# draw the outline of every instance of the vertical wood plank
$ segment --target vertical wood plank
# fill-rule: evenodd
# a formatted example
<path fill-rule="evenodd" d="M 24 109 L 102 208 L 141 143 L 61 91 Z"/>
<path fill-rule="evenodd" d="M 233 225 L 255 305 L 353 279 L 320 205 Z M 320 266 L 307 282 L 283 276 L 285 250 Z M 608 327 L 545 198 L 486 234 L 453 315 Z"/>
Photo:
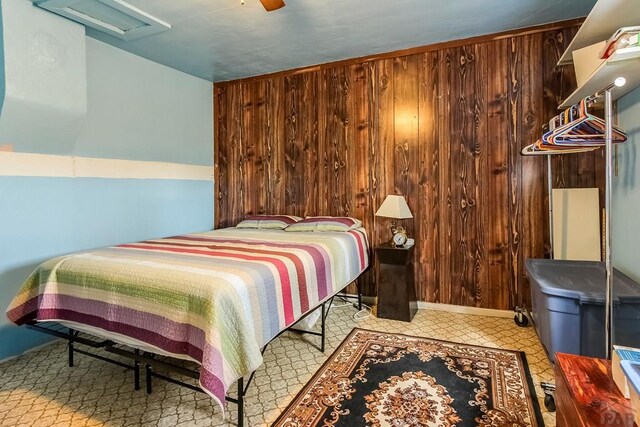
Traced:
<path fill-rule="evenodd" d="M 347 168 L 352 185 L 351 198 L 350 202 L 352 211 L 351 215 L 362 220 L 366 230 L 373 230 L 374 222 L 374 212 L 370 205 L 371 199 L 370 167 L 371 163 L 371 120 L 369 112 L 369 103 L 371 76 L 369 64 L 357 64 L 349 66 L 346 70 L 350 84 L 350 89 L 348 98 L 347 109 L 349 113 L 349 125 L 347 147 L 347 157 L 349 161 Z M 366 272 L 359 280 L 360 286 L 364 289 L 369 289 L 373 283 L 373 277 L 371 272 Z M 350 291 L 355 291 L 355 288 L 350 288 Z"/>
<path fill-rule="evenodd" d="M 563 46 L 559 44 L 556 31 L 542 33 L 543 42 L 542 53 L 543 102 L 543 112 L 545 129 L 548 130 L 548 121 L 558 114 L 558 106 L 562 101 L 560 89 L 562 82 L 562 72 L 556 65 L 562 53 Z M 544 217 L 545 235 L 545 248 L 544 246 L 545 257 L 549 256 L 551 252 L 550 241 L 550 226 L 548 214 L 549 199 L 550 195 L 547 189 L 548 171 L 548 161 L 545 157 L 544 162 L 545 175 L 543 184 L 545 197 L 544 198 L 545 213 Z M 562 167 L 561 158 L 566 156 L 552 156 L 551 160 L 552 166 L 552 179 L 554 188 L 559 186 L 558 178 Z"/>
<path fill-rule="evenodd" d="M 394 69 L 393 60 L 387 59 L 378 62 L 378 97 L 379 101 L 378 122 L 378 141 L 379 145 L 377 163 L 380 172 L 380 205 L 388 194 L 395 194 L 395 145 L 394 122 Z M 389 224 L 389 220 L 380 218 L 377 220 L 381 225 L 380 232 L 375 242 L 377 244 L 388 241 L 390 237 Z"/>
<path fill-rule="evenodd" d="M 240 149 L 244 168 L 242 172 L 242 186 L 245 195 L 243 199 L 242 210 L 242 216 L 237 220 L 241 220 L 247 215 L 253 214 L 257 213 L 257 193 L 252 187 L 256 173 L 256 147 L 254 133 L 254 88 L 253 83 L 248 83 L 241 86 L 241 136 L 242 144 Z M 251 192 L 246 190 L 251 188 Z"/>
<path fill-rule="evenodd" d="M 308 82 L 304 75 L 285 76 L 285 125 L 286 139 L 284 151 L 285 159 L 284 179 L 285 183 L 285 213 L 293 215 L 303 215 L 304 205 L 304 185 L 303 152 L 305 125 L 307 119 L 304 115 L 305 110 L 304 103 L 305 80 Z"/>
<path fill-rule="evenodd" d="M 319 165 L 318 144 L 318 115 L 316 99 L 317 99 L 318 75 L 314 74 L 304 74 L 304 83 L 301 101 L 301 107 L 304 111 L 304 120 L 301 124 L 302 130 L 303 169 L 304 173 L 303 190 L 300 194 L 302 198 L 303 208 L 299 214 L 304 217 L 317 215 L 318 209 L 318 169 Z"/>
<path fill-rule="evenodd" d="M 346 148 L 347 144 L 348 124 L 347 100 L 349 89 L 349 83 L 344 66 L 328 70 L 327 77 L 327 90 L 328 96 L 326 100 L 327 122 L 327 153 L 329 180 L 329 207 L 328 212 L 332 215 L 341 216 L 348 215 L 350 208 L 350 192 L 348 188 L 347 169 L 347 153 Z"/>
<path fill-rule="evenodd" d="M 416 212 L 417 198 L 415 177 L 417 173 L 418 141 L 418 104 L 419 92 L 418 69 L 418 55 L 413 55 L 408 57 L 396 58 L 393 63 L 394 113 L 394 185 L 395 193 L 404 196 L 412 212 Z M 398 222 L 403 225 L 410 235 L 414 235 L 414 220 L 407 220 Z"/>
<path fill-rule="evenodd" d="M 275 133 L 274 126 L 274 112 L 275 82 L 272 78 L 264 81 L 264 90 L 265 102 L 264 117 L 260 117 L 265 121 L 259 124 L 261 131 L 260 139 L 262 139 L 263 151 L 264 182 L 265 200 L 265 214 L 273 214 L 274 184 L 275 180 L 274 171 L 274 137 Z"/>
<path fill-rule="evenodd" d="M 580 186 L 579 165 L 581 155 L 573 156 L 555 156 L 561 158 L 562 169 L 558 175 L 562 178 L 561 185 L 566 188 L 576 188 Z M 565 99 L 577 87 L 575 75 L 573 68 L 569 66 L 558 67 L 561 75 L 560 80 L 560 86 L 558 90 L 559 99 Z M 560 51 L 563 52 L 566 48 L 571 40 L 572 36 L 571 32 L 563 30 L 559 30 L 556 35 Z"/>
<path fill-rule="evenodd" d="M 277 77 L 272 82 L 270 96 L 271 137 L 269 146 L 271 197 L 269 201 L 270 205 L 268 211 L 272 214 L 286 214 L 286 189 L 285 172 L 286 164 L 285 143 L 286 139 L 285 114 L 285 83 L 283 77 Z"/>
<path fill-rule="evenodd" d="M 473 300 L 476 306 L 490 308 L 490 294 L 487 250 L 488 232 L 488 225 L 491 220 L 491 208 L 488 202 L 489 198 L 489 188 L 485 173 L 489 168 L 489 154 L 490 146 L 488 136 L 487 111 L 488 90 L 487 79 L 489 63 L 487 44 L 474 44 L 474 55 L 476 64 L 474 69 L 475 87 L 473 99 L 474 103 L 473 107 L 474 127 L 473 141 L 475 201 L 474 205 L 476 232 L 474 249 L 474 279 Z"/>
<path fill-rule="evenodd" d="M 356 202 L 356 192 L 355 181 L 357 173 L 355 169 L 356 165 L 355 151 L 354 147 L 356 134 L 355 122 L 356 108 L 355 104 L 354 85 L 355 74 L 350 66 L 343 67 L 342 88 L 343 99 L 342 108 L 342 123 L 344 135 L 343 139 L 342 156 L 342 162 L 344 166 L 342 170 L 342 176 L 343 180 L 342 191 L 344 195 L 342 215 L 347 216 L 353 216 Z"/>
<path fill-rule="evenodd" d="M 416 277 L 417 293 L 430 301 L 439 301 L 440 295 L 438 261 L 439 239 L 439 217 L 438 212 L 440 195 L 439 190 L 439 158 L 438 107 L 439 99 L 438 94 L 439 80 L 438 70 L 440 59 L 439 52 L 431 52 L 420 56 L 418 65 L 419 97 L 418 112 L 419 116 L 418 121 L 419 130 L 418 153 L 419 166 L 418 177 L 418 201 L 414 220 L 416 224 L 416 243 L 421 249 L 417 255 L 418 259 Z"/>
<path fill-rule="evenodd" d="M 475 250 L 477 222 L 475 192 L 475 150 L 474 135 L 475 119 L 474 108 L 475 86 L 475 57 L 473 45 L 453 49 L 454 66 L 452 67 L 451 82 L 452 104 L 450 129 L 455 143 L 452 143 L 451 150 L 452 211 L 452 233 L 454 237 L 452 256 L 452 282 L 458 286 L 452 286 L 452 300 L 454 304 L 475 306 Z"/>
<path fill-rule="evenodd" d="M 369 110 L 369 88 L 371 76 L 369 66 L 365 64 L 359 64 L 349 67 L 350 78 L 352 83 L 349 109 L 352 113 L 352 119 L 350 123 L 352 138 L 348 147 L 350 161 L 350 175 L 354 181 L 354 193 L 353 216 L 362 219 L 365 229 L 372 230 L 374 218 L 373 213 L 373 208 L 370 204 L 371 200 L 370 170 L 371 160 L 370 132 L 371 128 Z"/>
<path fill-rule="evenodd" d="M 453 304 L 452 288 L 457 287 L 457 283 L 453 285 L 452 262 L 453 238 L 452 215 L 452 183 L 451 179 L 452 143 L 451 123 L 452 105 L 451 96 L 452 98 L 451 79 L 453 58 L 451 48 L 439 52 L 440 61 L 438 72 L 438 80 L 439 84 L 438 93 L 439 101 L 438 105 L 439 165 L 439 206 L 438 210 L 439 218 L 439 256 L 438 260 L 439 274 L 439 292 L 440 298 L 438 302 L 449 304 Z"/>
<path fill-rule="evenodd" d="M 564 98 L 563 94 L 570 94 L 571 86 L 571 80 L 575 80 L 569 67 L 562 67 L 556 65 L 566 46 L 565 35 L 562 30 L 557 30 L 544 33 L 544 58 L 543 62 L 545 71 L 545 108 L 549 108 L 550 110 L 548 115 L 549 119 L 558 114 L 557 108 Z M 552 156 L 552 162 L 553 184 L 554 188 L 568 188 L 572 186 L 572 177 L 570 171 L 575 169 L 576 156 Z"/>
<path fill-rule="evenodd" d="M 378 150 L 377 141 L 378 122 L 377 111 L 377 94 L 376 67 L 374 63 L 367 63 L 362 66 L 366 67 L 366 87 L 367 105 L 366 109 L 367 113 L 367 120 L 369 124 L 367 144 L 369 148 L 368 164 L 369 196 L 368 206 L 366 210 L 366 215 L 368 218 L 369 229 L 373 232 L 370 236 L 379 234 L 379 224 L 375 216 L 375 212 L 379 205 L 380 196 L 379 189 L 379 172 L 376 166 L 377 150 Z M 360 281 L 361 292 L 367 295 L 376 295 L 376 283 L 373 269 L 369 269 L 366 274 L 364 280 Z M 373 258 L 373 250 L 370 250 L 370 260 L 374 261 Z"/>
<path fill-rule="evenodd" d="M 330 200 L 329 201 L 330 185 L 330 180 L 329 159 L 327 147 L 329 146 L 328 141 L 328 126 L 327 101 L 329 97 L 329 71 L 323 70 L 318 73 L 317 86 L 317 104 L 318 142 L 318 166 L 317 185 L 318 189 L 317 193 L 318 197 L 316 215 L 329 212 Z"/>
<path fill-rule="evenodd" d="M 523 268 L 522 237 L 524 233 L 522 215 L 522 188 L 520 184 L 522 175 L 522 166 L 519 146 L 522 137 L 520 123 L 522 115 L 522 67 L 523 55 L 521 38 L 510 38 L 509 43 L 509 117 L 509 132 L 508 136 L 509 158 L 509 193 L 510 239 L 512 288 L 509 293 L 510 307 L 518 305 L 523 293 Z"/>
<path fill-rule="evenodd" d="M 544 249 L 545 227 L 544 218 L 547 211 L 544 201 L 545 163 L 544 158 L 536 156 L 519 156 L 522 167 L 521 185 L 522 189 L 522 208 L 523 224 L 522 251 L 523 261 L 528 258 L 544 258 Z M 543 73 L 541 61 L 523 60 L 522 81 L 522 92 L 521 141 L 517 148 L 521 149 L 540 138 L 542 125 L 545 121 L 543 114 Z M 522 58 L 532 58 L 542 50 L 542 34 L 534 34 L 521 37 L 522 43 Z M 520 270 L 522 290 L 519 294 L 517 300 L 519 306 L 531 307 L 530 287 L 523 268 Z"/>
<path fill-rule="evenodd" d="M 215 93 L 215 99 L 216 103 L 214 107 L 215 121 L 214 160 L 214 177 L 215 181 L 214 210 L 214 228 L 224 228 L 227 224 L 229 216 L 227 200 L 229 188 L 228 175 L 228 153 L 227 114 L 228 110 L 227 91 L 225 88 L 216 88 Z"/>
<path fill-rule="evenodd" d="M 417 182 L 419 149 L 418 145 L 419 139 L 419 128 L 418 124 L 419 108 L 419 84 L 418 73 L 419 55 L 412 55 L 401 58 L 395 58 L 394 63 L 394 137 L 395 142 L 394 153 L 394 182 L 395 192 L 404 196 L 413 215 L 413 219 L 398 221 L 398 225 L 402 225 L 407 230 L 408 236 L 416 236 L 416 215 L 418 211 L 418 193 Z M 416 260 L 418 251 L 413 251 L 414 261 L 414 276 L 422 269 Z"/>
<path fill-rule="evenodd" d="M 509 110 L 508 95 L 509 69 L 508 60 L 509 44 L 508 40 L 501 40 L 487 44 L 487 54 L 491 61 L 492 67 L 488 68 L 487 91 L 487 119 L 488 137 L 491 142 L 491 147 L 488 153 L 488 166 L 484 174 L 489 189 L 488 203 L 490 207 L 488 227 L 488 240 L 487 244 L 489 292 L 487 296 L 487 306 L 494 308 L 501 307 L 509 307 L 509 292 L 512 287 L 512 278 L 510 274 L 511 254 L 509 247 L 510 238 L 509 233 L 509 195 L 508 118 Z"/>
<path fill-rule="evenodd" d="M 267 166 L 267 154 L 268 140 L 270 133 L 268 126 L 268 93 L 270 86 L 268 80 L 261 80 L 253 83 L 254 111 L 253 122 L 249 125 L 253 127 L 253 137 L 255 149 L 255 162 L 254 160 L 255 174 L 251 180 L 252 192 L 254 195 L 254 211 L 258 214 L 267 214 L 267 203 L 269 180 Z"/>
<path fill-rule="evenodd" d="M 242 134 L 241 114 L 242 106 L 242 85 L 233 86 L 228 88 L 228 103 L 229 107 L 227 113 L 228 151 L 228 163 L 230 166 L 228 170 L 229 184 L 228 203 L 229 205 L 228 218 L 225 222 L 227 226 L 233 226 L 243 219 L 244 215 L 244 204 L 245 194 L 244 171 L 245 167 Z M 234 186 L 234 191 L 231 191 L 231 186 Z"/>

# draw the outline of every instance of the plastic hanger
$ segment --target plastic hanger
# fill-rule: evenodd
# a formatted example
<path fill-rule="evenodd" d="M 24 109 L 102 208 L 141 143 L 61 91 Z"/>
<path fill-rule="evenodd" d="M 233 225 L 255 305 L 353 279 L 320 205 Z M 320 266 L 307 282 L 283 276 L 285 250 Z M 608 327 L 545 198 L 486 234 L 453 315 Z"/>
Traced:
<path fill-rule="evenodd" d="M 602 145 L 605 143 L 605 124 L 604 120 L 589 113 L 587 109 L 587 104 L 586 100 L 582 100 L 578 106 L 579 113 L 576 119 L 557 129 L 548 138 L 553 145 L 565 146 Z M 627 141 L 627 135 L 617 127 L 613 125 L 612 140 L 615 143 L 621 143 Z"/>

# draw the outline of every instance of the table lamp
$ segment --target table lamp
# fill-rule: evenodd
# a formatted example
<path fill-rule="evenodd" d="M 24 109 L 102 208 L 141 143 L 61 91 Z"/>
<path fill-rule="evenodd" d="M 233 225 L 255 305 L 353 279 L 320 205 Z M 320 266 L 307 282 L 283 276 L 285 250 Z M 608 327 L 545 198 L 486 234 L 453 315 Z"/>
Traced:
<path fill-rule="evenodd" d="M 407 240 L 407 235 L 404 228 L 396 226 L 397 219 L 408 219 L 413 217 L 404 197 L 399 195 L 388 195 L 375 214 L 375 216 L 389 218 L 391 219 L 391 232 L 392 236 L 389 242 L 391 247 L 396 247 L 403 246 Z"/>

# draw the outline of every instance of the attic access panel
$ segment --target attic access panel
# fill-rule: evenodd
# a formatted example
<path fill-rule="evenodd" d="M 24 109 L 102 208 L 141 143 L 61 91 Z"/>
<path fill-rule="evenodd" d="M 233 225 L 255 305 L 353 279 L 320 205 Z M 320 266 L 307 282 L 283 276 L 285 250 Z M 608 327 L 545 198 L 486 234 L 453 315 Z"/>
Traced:
<path fill-rule="evenodd" d="M 140 10 L 121 0 L 33 0 L 34 5 L 51 12 L 65 17 L 125 41 L 129 41 L 171 29 L 171 25 Z"/>

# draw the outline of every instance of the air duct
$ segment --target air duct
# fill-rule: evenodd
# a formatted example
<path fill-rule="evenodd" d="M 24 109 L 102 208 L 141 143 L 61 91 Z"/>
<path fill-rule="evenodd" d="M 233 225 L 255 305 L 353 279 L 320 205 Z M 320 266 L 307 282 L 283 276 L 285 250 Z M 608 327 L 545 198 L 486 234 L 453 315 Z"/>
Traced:
<path fill-rule="evenodd" d="M 125 41 L 133 40 L 162 32 L 172 28 L 169 24 L 121 0 L 32 0 L 36 6 L 57 14 Z"/>

